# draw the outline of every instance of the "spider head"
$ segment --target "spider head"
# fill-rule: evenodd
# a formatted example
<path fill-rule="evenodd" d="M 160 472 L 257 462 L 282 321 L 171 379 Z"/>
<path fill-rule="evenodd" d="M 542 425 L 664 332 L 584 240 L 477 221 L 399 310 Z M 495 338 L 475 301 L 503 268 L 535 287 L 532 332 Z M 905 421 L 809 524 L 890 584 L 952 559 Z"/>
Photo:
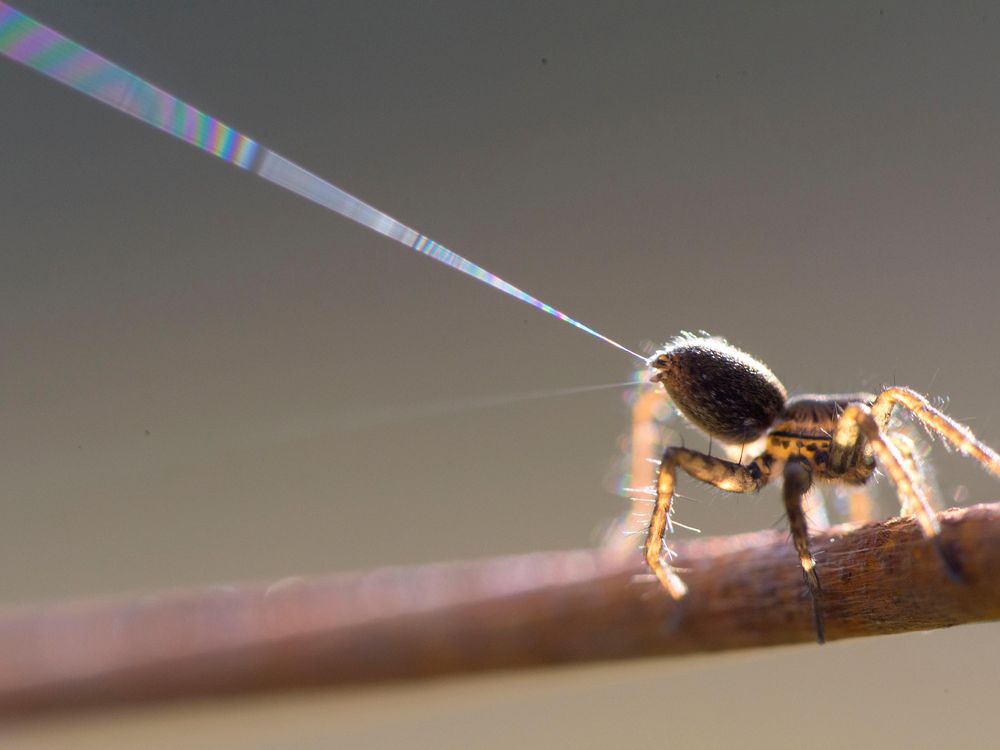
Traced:
<path fill-rule="evenodd" d="M 723 442 L 734 444 L 751 442 L 765 433 L 780 415 L 787 397 L 786 390 L 766 365 L 719 338 L 702 335 L 684 334 L 674 340 L 648 360 L 648 364 L 654 371 L 651 380 L 662 384 L 678 409 L 693 425 Z"/>

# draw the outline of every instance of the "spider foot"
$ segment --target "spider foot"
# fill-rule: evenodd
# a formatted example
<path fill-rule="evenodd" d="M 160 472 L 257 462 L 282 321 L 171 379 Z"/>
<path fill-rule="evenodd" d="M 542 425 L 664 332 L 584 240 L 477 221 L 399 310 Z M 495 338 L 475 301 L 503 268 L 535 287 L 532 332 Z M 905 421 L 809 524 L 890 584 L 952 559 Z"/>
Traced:
<path fill-rule="evenodd" d="M 816 640 L 819 645 L 823 645 L 826 641 L 825 634 L 825 624 L 822 612 L 820 607 L 820 603 L 818 599 L 814 597 L 813 600 L 813 617 Z"/>
<path fill-rule="evenodd" d="M 821 645 L 825 643 L 825 623 L 821 605 L 821 590 L 819 578 L 814 568 L 807 569 L 803 568 L 803 578 L 809 590 L 812 603 L 813 621 L 816 638 L 817 643 Z"/>

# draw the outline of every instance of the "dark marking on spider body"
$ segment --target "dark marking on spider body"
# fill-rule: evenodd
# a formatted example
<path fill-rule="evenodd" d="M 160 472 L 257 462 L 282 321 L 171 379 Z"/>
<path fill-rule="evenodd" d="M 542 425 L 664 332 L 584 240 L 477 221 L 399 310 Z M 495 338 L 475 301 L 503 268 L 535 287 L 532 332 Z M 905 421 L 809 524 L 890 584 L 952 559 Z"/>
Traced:
<path fill-rule="evenodd" d="M 874 473 L 875 467 L 873 452 L 863 435 L 855 446 L 855 450 L 848 453 L 846 462 L 838 469 L 831 467 L 829 460 L 834 448 L 833 435 L 845 410 L 853 404 L 862 404 L 870 409 L 876 399 L 875 395 L 867 393 L 822 395 L 810 394 L 791 398 L 785 404 L 775 424 L 768 430 L 765 454 L 772 462 L 794 460 L 808 465 L 813 479 L 857 485 L 866 483 Z"/>
<path fill-rule="evenodd" d="M 655 371 L 651 380 L 662 384 L 680 413 L 695 427 L 723 443 L 742 445 L 766 436 L 765 449 L 744 465 L 680 447 L 667 447 L 660 465 L 656 490 L 657 497 L 643 551 L 648 565 L 675 599 L 685 595 L 686 586 L 663 555 L 663 539 L 669 521 L 678 467 L 694 478 L 726 491 L 743 493 L 756 492 L 778 476 L 782 477 L 784 502 L 793 541 L 813 603 L 813 622 L 818 642 L 825 641 L 820 580 L 811 549 L 803 502 L 814 481 L 861 485 L 869 481 L 879 464 L 896 486 L 903 513 L 915 516 L 925 537 L 934 544 L 950 576 L 960 578 L 956 552 L 940 543 L 938 520 L 930 504 L 918 456 L 907 436 L 888 430 L 893 407 L 905 408 L 926 428 L 1000 478 L 1000 455 L 976 439 L 970 430 L 931 406 L 927 399 L 909 388 L 891 387 L 878 394 L 808 394 L 789 399 L 780 381 L 763 363 L 718 338 L 685 334 L 671 342 L 648 361 Z"/>

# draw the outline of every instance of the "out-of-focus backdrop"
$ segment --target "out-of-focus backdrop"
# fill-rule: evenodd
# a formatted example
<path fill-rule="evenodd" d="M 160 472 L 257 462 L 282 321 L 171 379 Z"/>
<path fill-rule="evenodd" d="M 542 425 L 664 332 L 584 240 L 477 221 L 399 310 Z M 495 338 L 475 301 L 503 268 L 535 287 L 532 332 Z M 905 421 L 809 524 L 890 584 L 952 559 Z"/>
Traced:
<path fill-rule="evenodd" d="M 995 445 L 1000 443 L 997 334 L 1000 218 L 1000 11 L 991 3 L 704 4 L 171 2 L 23 0 L 15 5 L 630 347 L 698 328 L 724 335 L 768 362 L 792 392 L 852 390 L 896 382 L 948 398 L 947 409 Z M 468 399 L 615 382 L 629 377 L 630 358 L 580 332 L 3 59 L 0 63 L 0 599 L 8 603 L 588 545 L 626 508 L 612 490 L 620 437 L 627 429 L 622 391 L 467 408 Z M 992 626 L 717 657 L 556 670 L 344 693 L 322 692 L 79 716 L 6 730 L 5 739 L 18 746 L 129 747 L 603 747 L 632 745 L 767 747 L 979 747 L 1000 728 L 1000 628 Z M 717 535 L 765 527 L 780 517 L 778 495 L 725 496 L 687 482 L 679 519 Z M 998 499 L 1000 486 L 937 444 L 934 453 L 946 505 Z"/>

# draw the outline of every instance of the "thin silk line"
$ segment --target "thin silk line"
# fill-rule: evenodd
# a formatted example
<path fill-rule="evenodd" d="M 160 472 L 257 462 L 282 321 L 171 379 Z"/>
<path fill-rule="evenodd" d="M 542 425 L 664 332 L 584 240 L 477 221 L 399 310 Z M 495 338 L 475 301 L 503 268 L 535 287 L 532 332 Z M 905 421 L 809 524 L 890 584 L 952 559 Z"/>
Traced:
<path fill-rule="evenodd" d="M 0 53 L 45 75 L 242 169 L 248 170 L 273 183 L 318 204 L 534 307 L 644 361 L 644 357 L 545 303 L 467 259 L 263 146 L 237 131 L 0 1 Z"/>

